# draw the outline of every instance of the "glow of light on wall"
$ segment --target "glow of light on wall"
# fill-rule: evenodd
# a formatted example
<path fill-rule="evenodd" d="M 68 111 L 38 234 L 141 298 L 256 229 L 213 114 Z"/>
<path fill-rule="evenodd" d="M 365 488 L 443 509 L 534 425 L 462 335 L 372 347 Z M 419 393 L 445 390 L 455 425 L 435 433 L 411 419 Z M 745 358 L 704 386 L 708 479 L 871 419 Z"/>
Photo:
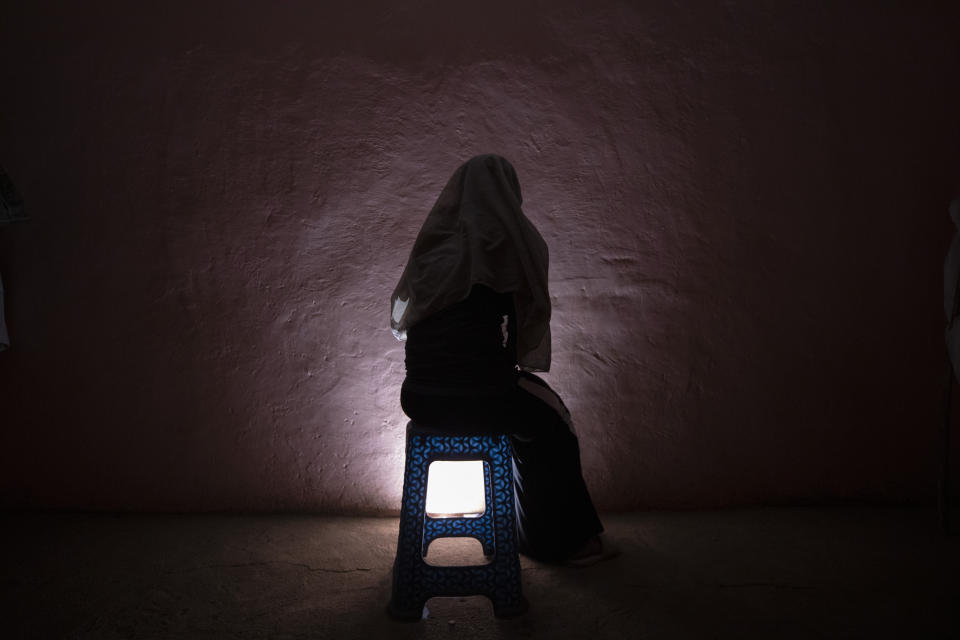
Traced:
<path fill-rule="evenodd" d="M 483 467 L 483 460 L 453 461 L 438 460 L 431 463 L 429 467 L 426 503 L 427 516 L 438 518 L 443 517 L 479 517 L 485 510 Z"/>

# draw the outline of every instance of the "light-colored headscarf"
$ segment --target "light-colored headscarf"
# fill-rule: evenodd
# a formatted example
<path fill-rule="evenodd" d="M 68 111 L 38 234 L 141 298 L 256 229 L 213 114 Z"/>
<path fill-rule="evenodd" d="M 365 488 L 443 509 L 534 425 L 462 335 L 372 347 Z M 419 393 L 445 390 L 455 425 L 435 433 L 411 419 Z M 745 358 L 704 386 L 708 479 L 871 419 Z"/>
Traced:
<path fill-rule="evenodd" d="M 391 297 L 391 327 L 398 339 L 405 340 L 406 330 L 428 316 L 466 298 L 474 284 L 483 284 L 498 292 L 513 293 L 517 317 L 517 358 L 522 369 L 533 371 L 549 371 L 551 355 L 551 338 L 549 326 L 551 310 L 548 289 L 548 249 L 546 243 L 521 209 L 522 196 L 515 170 L 506 159 L 497 155 L 481 155 L 470 159 L 456 170 L 428 215 L 416 239 L 404 271 Z"/>

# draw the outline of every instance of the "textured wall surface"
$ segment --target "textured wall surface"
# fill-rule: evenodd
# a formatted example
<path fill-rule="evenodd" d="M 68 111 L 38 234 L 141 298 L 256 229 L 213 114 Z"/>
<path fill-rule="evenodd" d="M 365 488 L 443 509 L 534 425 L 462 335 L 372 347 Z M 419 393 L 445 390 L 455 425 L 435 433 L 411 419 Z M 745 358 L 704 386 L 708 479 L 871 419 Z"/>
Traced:
<path fill-rule="evenodd" d="M 528 213 L 551 247 L 554 361 L 547 379 L 564 397 L 579 427 L 585 475 L 600 508 L 681 507 L 850 500 L 915 501 L 933 498 L 942 346 L 942 262 L 951 230 L 945 207 L 958 186 L 957 3 L 833 2 L 528 2 L 461 3 L 361 1 L 342 3 L 167 3 L 148 10 L 140 3 L 18 3 L 0 19 L 0 161 L 21 189 L 31 221 L 0 229 L 0 255 L 12 349 L 0 355 L 0 499 L 5 506 L 113 509 L 394 511 L 399 503 L 404 419 L 398 401 L 404 350 L 387 329 L 388 299 L 421 222 L 453 169 L 474 153 L 500 152 L 517 167 Z"/>

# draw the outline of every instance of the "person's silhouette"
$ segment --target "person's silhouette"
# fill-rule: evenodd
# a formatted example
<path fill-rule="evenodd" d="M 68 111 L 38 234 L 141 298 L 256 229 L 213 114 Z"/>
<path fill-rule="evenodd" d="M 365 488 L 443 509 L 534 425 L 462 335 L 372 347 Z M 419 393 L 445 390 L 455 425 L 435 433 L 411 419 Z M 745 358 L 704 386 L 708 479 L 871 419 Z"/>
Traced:
<path fill-rule="evenodd" d="M 522 211 L 520 185 L 512 165 L 498 155 L 480 155 L 461 165 L 449 180 L 419 232 L 405 268 L 391 298 L 391 327 L 398 338 L 406 341 L 406 376 L 401 389 L 402 410 L 417 423 L 451 431 L 498 431 L 512 434 L 520 552 L 540 560 L 584 564 L 612 555 L 599 536 L 603 529 L 582 477 L 578 442 L 569 413 L 556 393 L 531 371 L 549 371 L 551 355 L 550 304 L 547 279 L 548 252 L 546 243 Z"/>

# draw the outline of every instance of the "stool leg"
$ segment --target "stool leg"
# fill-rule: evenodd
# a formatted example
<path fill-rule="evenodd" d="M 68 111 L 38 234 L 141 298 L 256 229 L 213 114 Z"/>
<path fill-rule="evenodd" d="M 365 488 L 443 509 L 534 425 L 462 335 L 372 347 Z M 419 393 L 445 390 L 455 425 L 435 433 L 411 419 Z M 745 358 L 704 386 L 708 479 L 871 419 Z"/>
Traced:
<path fill-rule="evenodd" d="M 484 488 L 485 510 L 494 515 L 488 520 L 491 524 L 484 526 L 480 535 L 478 538 L 481 543 L 483 550 L 483 554 L 488 561 L 493 558 L 497 551 L 496 536 L 496 527 L 495 506 L 493 502 L 493 496 L 492 461 L 488 460 L 484 460 L 483 464 L 484 478 Z"/>
<path fill-rule="evenodd" d="M 490 598 L 493 605 L 495 616 L 505 618 L 521 615 L 528 610 L 528 603 L 521 590 L 519 558 L 515 551 L 511 553 L 504 553 L 498 548 L 497 555 L 494 561 L 494 581 L 495 587 Z"/>
<path fill-rule="evenodd" d="M 399 558 L 394 565 L 392 596 L 387 607 L 388 614 L 396 620 L 414 622 L 421 620 L 426 600 L 417 598 L 416 589 L 409 589 L 409 584 L 404 577 L 404 570 L 398 567 L 399 563 Z"/>
<path fill-rule="evenodd" d="M 509 437 L 502 436 L 491 464 L 495 518 L 496 553 L 494 559 L 495 582 L 496 586 L 492 599 L 495 615 L 499 617 L 512 617 L 526 612 L 529 604 L 522 594 L 521 585 L 521 571 L 518 553 L 512 463 L 512 452 Z"/>
<path fill-rule="evenodd" d="M 427 475 L 427 464 L 420 438 L 415 437 L 407 440 L 403 493 L 396 557 L 393 569 L 392 594 L 388 607 L 388 611 L 392 617 L 402 620 L 415 621 L 421 619 L 423 608 L 427 599 L 421 591 L 423 563 L 422 547 L 426 497 Z"/>

